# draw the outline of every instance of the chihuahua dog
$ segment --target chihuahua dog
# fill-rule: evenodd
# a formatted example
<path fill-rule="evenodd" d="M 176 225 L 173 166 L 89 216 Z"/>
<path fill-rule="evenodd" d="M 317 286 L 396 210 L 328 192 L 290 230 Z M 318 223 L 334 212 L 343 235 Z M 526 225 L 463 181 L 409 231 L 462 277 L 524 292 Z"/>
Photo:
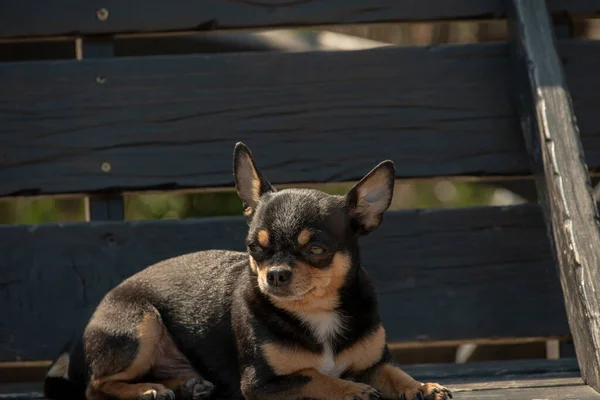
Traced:
<path fill-rule="evenodd" d="M 249 228 L 246 241 L 247 252 L 213 250 L 184 255 L 161 262 L 137 273 L 110 291 L 99 304 L 82 334 L 50 367 L 45 382 L 45 394 L 49 398 L 126 399 L 156 400 L 225 398 L 230 399 L 282 399 L 362 400 L 383 398 L 444 400 L 452 396 L 448 389 L 436 383 L 420 383 L 392 363 L 372 284 L 360 261 L 358 239 L 377 228 L 392 200 L 395 172 L 392 161 L 381 162 L 344 196 L 337 196 L 310 189 L 288 189 L 276 191 L 257 168 L 250 151 L 243 143 L 235 145 L 233 165 L 236 189 L 242 201 Z"/>

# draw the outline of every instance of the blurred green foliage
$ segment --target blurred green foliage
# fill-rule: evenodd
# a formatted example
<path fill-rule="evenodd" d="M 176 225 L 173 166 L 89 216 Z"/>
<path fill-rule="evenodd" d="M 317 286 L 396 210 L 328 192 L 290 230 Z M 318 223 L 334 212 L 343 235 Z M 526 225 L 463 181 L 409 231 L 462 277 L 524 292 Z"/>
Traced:
<path fill-rule="evenodd" d="M 125 217 L 129 220 L 197 218 L 203 217 L 241 215 L 242 209 L 241 202 L 233 190 L 222 190 L 218 191 L 205 191 L 198 193 L 185 193 L 139 194 L 125 196 Z M 394 200 L 390 209 L 460 207 L 489 204 L 496 188 L 479 184 L 436 181 L 437 182 L 397 183 Z M 19 197 L 0 199 L 0 224 L 28 224 L 82 221 L 86 221 L 85 202 L 83 198 L 48 197 L 36 198 Z M 331 194 L 343 194 L 350 188 L 350 184 L 319 185 L 318 188 Z"/>
<path fill-rule="evenodd" d="M 0 224 L 33 224 L 51 222 L 59 222 L 80 221 L 85 220 L 85 205 L 84 200 L 80 198 L 48 197 L 20 197 L 18 198 L 8 198 L 0 199 Z"/>

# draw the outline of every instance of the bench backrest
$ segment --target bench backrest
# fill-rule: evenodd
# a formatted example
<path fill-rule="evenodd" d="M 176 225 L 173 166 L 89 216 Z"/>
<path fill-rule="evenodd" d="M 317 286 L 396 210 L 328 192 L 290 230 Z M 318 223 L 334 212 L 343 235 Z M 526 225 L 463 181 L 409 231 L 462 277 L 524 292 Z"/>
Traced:
<path fill-rule="evenodd" d="M 231 157 L 234 142 L 241 140 L 249 144 L 263 172 L 274 184 L 356 181 L 381 159 L 393 158 L 399 178 L 486 176 L 531 179 L 529 163 L 511 92 L 512 76 L 506 42 L 428 47 L 386 47 L 356 51 L 113 57 L 115 43 L 133 33 L 349 23 L 495 18 L 505 17 L 504 2 L 488 0 L 417 1 L 411 2 L 360 0 L 256 3 L 216 1 L 107 1 L 104 9 L 96 9 L 90 0 L 76 2 L 23 0 L 0 5 L 0 36 L 4 44 L 56 37 L 77 41 L 78 59 L 0 63 L 0 196 L 81 194 L 90 196 L 90 222 L 31 226 L 0 226 L 0 361 L 51 358 L 110 288 L 151 263 L 187 252 L 213 248 L 243 249 L 245 224 L 241 217 L 135 222 L 122 220 L 122 192 L 232 186 Z M 530 204 L 518 206 L 388 212 L 380 229 L 363 240 L 363 259 L 381 297 L 381 309 L 390 341 L 412 341 L 520 337 L 549 337 L 569 334 L 560 286 L 539 208 Z M 596 95 L 600 90 L 600 43 L 564 39 L 559 45 L 590 169 L 600 168 L 600 108 Z M 549 10 L 560 15 L 600 11 L 600 1 L 548 1 Z"/>

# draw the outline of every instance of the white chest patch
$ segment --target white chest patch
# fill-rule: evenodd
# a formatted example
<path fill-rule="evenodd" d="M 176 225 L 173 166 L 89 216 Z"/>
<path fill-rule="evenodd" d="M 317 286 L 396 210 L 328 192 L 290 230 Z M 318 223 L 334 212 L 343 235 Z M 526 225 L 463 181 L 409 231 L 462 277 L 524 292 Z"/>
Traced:
<path fill-rule="evenodd" d="M 342 318 L 338 313 L 332 312 L 321 313 L 302 317 L 305 323 L 310 327 L 317 339 L 323 346 L 323 351 L 318 371 L 331 377 L 339 377 L 348 367 L 347 363 L 336 363 L 336 358 L 332 347 L 332 343 L 335 338 L 343 333 L 344 328 Z"/>

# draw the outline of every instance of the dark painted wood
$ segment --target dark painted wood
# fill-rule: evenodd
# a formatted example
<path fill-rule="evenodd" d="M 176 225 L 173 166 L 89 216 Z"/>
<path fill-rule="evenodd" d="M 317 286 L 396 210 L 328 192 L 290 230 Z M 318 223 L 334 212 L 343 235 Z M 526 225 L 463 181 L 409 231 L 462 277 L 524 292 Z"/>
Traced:
<path fill-rule="evenodd" d="M 114 57 L 115 53 L 115 48 L 114 41 L 109 38 L 102 37 L 100 38 L 96 38 L 90 39 L 86 38 L 81 41 L 81 58 L 86 59 L 109 58 Z"/>
<path fill-rule="evenodd" d="M 388 213 L 381 227 L 363 240 L 364 265 L 374 279 L 381 301 L 381 309 L 390 341 L 564 335 L 569 333 L 563 307 L 559 284 L 549 252 L 542 216 L 536 205 L 518 207 L 394 212 Z M 196 220 L 115 223 L 105 222 L 78 224 L 0 227 L 0 302 L 3 306 L 3 317 L 0 321 L 0 360 L 29 359 L 46 359 L 54 356 L 69 333 L 74 331 L 80 321 L 89 315 L 104 293 L 128 276 L 157 261 L 192 251 L 215 248 L 243 249 L 246 226 L 242 218 L 232 217 Z"/>
<path fill-rule="evenodd" d="M 598 213 L 592 190 L 578 128 L 568 89 L 559 58 L 554 45 L 554 35 L 543 0 L 514 0 L 515 16 L 512 22 L 512 33 L 515 45 L 515 61 L 521 85 L 517 87 L 523 131 L 536 179 L 539 201 L 543 209 L 553 255 L 557 261 L 569 321 L 584 381 L 600 392 L 600 286 L 600 234 Z"/>
<path fill-rule="evenodd" d="M 194 187 L 231 185 L 231 155 L 234 142 L 242 139 L 251 147 L 266 175 L 275 183 L 308 181 L 323 182 L 358 179 L 382 159 L 391 158 L 397 163 L 398 176 L 428 176 L 462 174 L 529 174 L 529 166 L 508 90 L 508 61 L 506 45 L 454 46 L 435 49 L 419 48 L 394 48 L 355 52 L 275 53 L 152 57 L 27 64 L 0 65 L 0 101 L 11 105 L 0 113 L 0 140 L 3 144 L 0 165 L 0 196 L 21 192 L 54 193 L 116 189 Z M 112 166 L 108 173 L 101 169 L 106 161 Z M 598 157 L 600 166 L 600 134 L 598 138 Z"/>
<path fill-rule="evenodd" d="M 552 387 L 533 387 L 529 388 L 499 389 L 486 389 L 469 391 L 465 391 L 458 393 L 453 397 L 457 400 L 480 400 L 484 398 L 486 400 L 525 400 L 533 399 L 554 400 L 576 399 L 577 400 L 600 400 L 600 395 L 588 386 L 582 385 L 572 385 L 574 386 Z M 540 385 L 544 384 L 542 379 Z"/>
<path fill-rule="evenodd" d="M 69 41 L 32 42 L 13 42 L 9 43 L 3 42 L 0 43 L 0 62 L 15 61 L 29 61 L 71 59 L 75 58 L 75 53 L 74 40 Z"/>
<path fill-rule="evenodd" d="M 536 182 L 529 179 L 513 180 L 497 181 L 492 184 L 496 187 L 501 187 L 511 191 L 517 194 L 522 198 L 529 202 L 537 202 L 537 191 L 535 183 Z M 572 39 L 574 34 L 574 28 L 573 21 L 569 15 L 562 15 L 553 17 L 553 29 L 557 39 Z M 599 180 L 598 178 L 592 178 L 593 187 L 597 185 Z M 483 183 L 484 186 L 489 183 Z"/>
<path fill-rule="evenodd" d="M 87 199 L 87 220 L 96 221 L 106 220 L 109 221 L 120 221 L 124 220 L 124 201 L 122 196 L 118 194 L 112 194 L 100 196 L 92 196 Z M 97 38 L 93 39 L 85 39 L 81 41 L 81 51 L 79 55 L 80 59 L 88 59 L 109 58 L 114 57 L 115 53 L 114 41 L 109 38 Z M 100 169 L 107 173 L 110 172 L 111 167 L 110 163 L 103 163 Z M 100 73 L 97 77 L 96 82 L 100 85 L 104 84 L 104 74 Z"/>
<path fill-rule="evenodd" d="M 474 399 L 481 400 L 482 398 L 489 399 L 514 400 L 539 399 L 550 400 L 563 400 L 567 399 L 586 400 L 599 400 L 600 396 L 587 386 L 579 385 L 572 385 L 557 387 L 545 387 L 542 379 L 539 384 L 543 387 L 508 389 L 491 389 L 475 387 L 474 391 L 466 391 L 454 392 L 454 400 L 464 400 Z M 22 392 L 11 393 L 10 397 L 5 398 L 20 400 L 32 400 L 43 399 L 43 397 L 40 384 L 29 384 L 18 387 Z M 214 399 L 217 400 L 230 400 L 228 399 Z"/>
<path fill-rule="evenodd" d="M 507 57 L 505 45 L 449 46 L 437 49 L 416 48 L 382 49 L 360 52 L 266 54 L 166 57 L 0 65 L 0 102 L 11 105 L 0 111 L 0 195 L 89 191 L 113 188 L 186 187 L 231 185 L 230 160 L 233 142 L 241 139 L 249 143 L 272 182 L 331 181 L 358 179 L 382 158 L 394 158 L 399 176 L 427 176 L 461 174 L 527 174 L 529 168 L 508 92 Z M 112 166 L 108 173 L 101 168 L 106 161 Z"/>
<path fill-rule="evenodd" d="M 508 53 L 504 44 L 446 46 L 435 48 L 392 48 L 353 52 L 151 57 L 146 58 L 5 64 L 0 65 L 0 103 L 9 105 L 0 110 L 0 195 L 60 193 L 103 190 L 221 186 L 231 186 L 231 156 L 233 143 L 241 139 L 249 144 L 268 177 L 275 183 L 308 181 L 323 182 L 358 179 L 381 159 L 392 158 L 397 164 L 398 177 L 417 177 L 463 175 L 526 175 L 531 173 L 511 98 Z M 600 168 L 599 96 L 600 88 L 600 42 L 565 42 L 562 49 L 590 167 Z M 104 162 L 110 163 L 110 172 L 103 171 Z"/>
<path fill-rule="evenodd" d="M 74 2 L 59 0 L 49 2 L 37 0 L 24 0 L 17 2 L 0 2 L 0 36 L 17 36 L 71 34 L 77 33 L 90 34 L 121 32 L 131 32 L 261 27 L 396 21 L 407 21 L 461 19 L 485 19 L 503 17 L 506 13 L 502 0 L 424 0 L 407 3 L 390 0 L 342 0 L 296 1 L 279 0 L 271 1 L 245 1 L 207 0 L 194 2 L 181 0 L 166 2 L 155 0 L 131 0 L 127 1 L 111 0 L 86 0 Z M 596 0 L 548 0 L 551 11 L 593 14 L 600 10 L 600 2 Z M 97 15 L 100 9 L 106 9 L 108 14 Z"/>
<path fill-rule="evenodd" d="M 537 385 L 533 387 L 521 388 L 512 388 L 508 389 L 502 388 L 488 388 L 475 385 L 473 390 L 467 390 L 455 391 L 453 396 L 454 400 L 486 399 L 513 400 L 527 400 L 531 399 L 560 400 L 570 399 L 577 400 L 599 400 L 600 396 L 587 386 L 574 384 L 562 385 L 560 386 L 546 385 L 546 380 L 540 379 Z M 20 392 L 11 392 L 9 399 L 28 400 L 34 400 L 43 399 L 41 384 L 26 384 L 15 387 Z M 228 399 L 214 399 L 217 400 L 230 400 Z"/>
<path fill-rule="evenodd" d="M 542 360 L 494 361 L 476 362 L 464 364 L 434 364 L 402 365 L 402 368 L 417 379 L 424 381 L 430 381 L 435 380 L 457 382 L 465 379 L 470 380 L 489 379 L 492 377 L 496 380 L 503 380 L 507 377 L 512 380 L 517 380 L 535 375 L 539 377 L 561 374 L 571 374 L 578 377 L 579 371 L 578 364 L 576 358 L 566 358 L 557 360 Z"/>
<path fill-rule="evenodd" d="M 93 196 L 88 199 L 88 212 L 87 219 L 91 221 L 124 221 L 124 204 L 123 197 L 119 195 L 114 195 L 112 196 Z"/>
<path fill-rule="evenodd" d="M 6 398 L 9 394 L 11 399 L 32 399 L 43 398 L 43 384 L 40 382 L 22 382 L 17 383 L 0 383 L 0 398 Z"/>
<path fill-rule="evenodd" d="M 551 373 L 553 372 L 542 375 L 534 374 L 521 377 L 518 380 L 510 379 L 510 376 L 502 376 L 498 378 L 490 376 L 474 381 L 467 379 L 465 380 L 453 381 L 449 384 L 452 388 L 453 393 L 478 390 L 503 389 L 551 387 L 578 386 L 584 385 L 581 377 L 574 373 Z"/>
<path fill-rule="evenodd" d="M 402 366 L 405 371 L 422 381 L 438 381 L 448 386 L 453 390 L 455 399 L 468 398 L 473 398 L 474 393 L 478 393 L 481 398 L 488 398 L 487 394 L 493 394 L 492 398 L 503 398 L 496 395 L 507 389 L 507 397 L 521 400 L 530 399 L 544 399 L 553 397 L 542 397 L 535 395 L 523 397 L 514 397 L 514 393 L 536 393 L 530 389 L 536 390 L 540 393 L 547 393 L 551 389 L 558 395 L 564 395 L 558 399 L 596 399 L 600 397 L 589 397 L 590 391 L 585 389 L 577 375 L 577 363 L 575 359 L 557 360 L 558 361 L 538 360 L 524 362 L 520 361 L 475 363 L 467 365 L 445 364 L 412 365 Z M 42 388 L 41 384 L 37 382 L 27 382 L 23 383 L 0 384 L 0 397 L 10 394 L 15 398 L 26 399 L 41 398 Z M 482 377 L 485 381 L 465 382 L 464 378 L 469 378 L 471 372 L 478 377 Z M 569 397 L 574 393 L 585 397 Z M 555 377 L 562 374 L 564 377 Z M 522 389 L 517 392 L 513 389 Z M 509 376 L 511 380 L 504 379 Z"/>

